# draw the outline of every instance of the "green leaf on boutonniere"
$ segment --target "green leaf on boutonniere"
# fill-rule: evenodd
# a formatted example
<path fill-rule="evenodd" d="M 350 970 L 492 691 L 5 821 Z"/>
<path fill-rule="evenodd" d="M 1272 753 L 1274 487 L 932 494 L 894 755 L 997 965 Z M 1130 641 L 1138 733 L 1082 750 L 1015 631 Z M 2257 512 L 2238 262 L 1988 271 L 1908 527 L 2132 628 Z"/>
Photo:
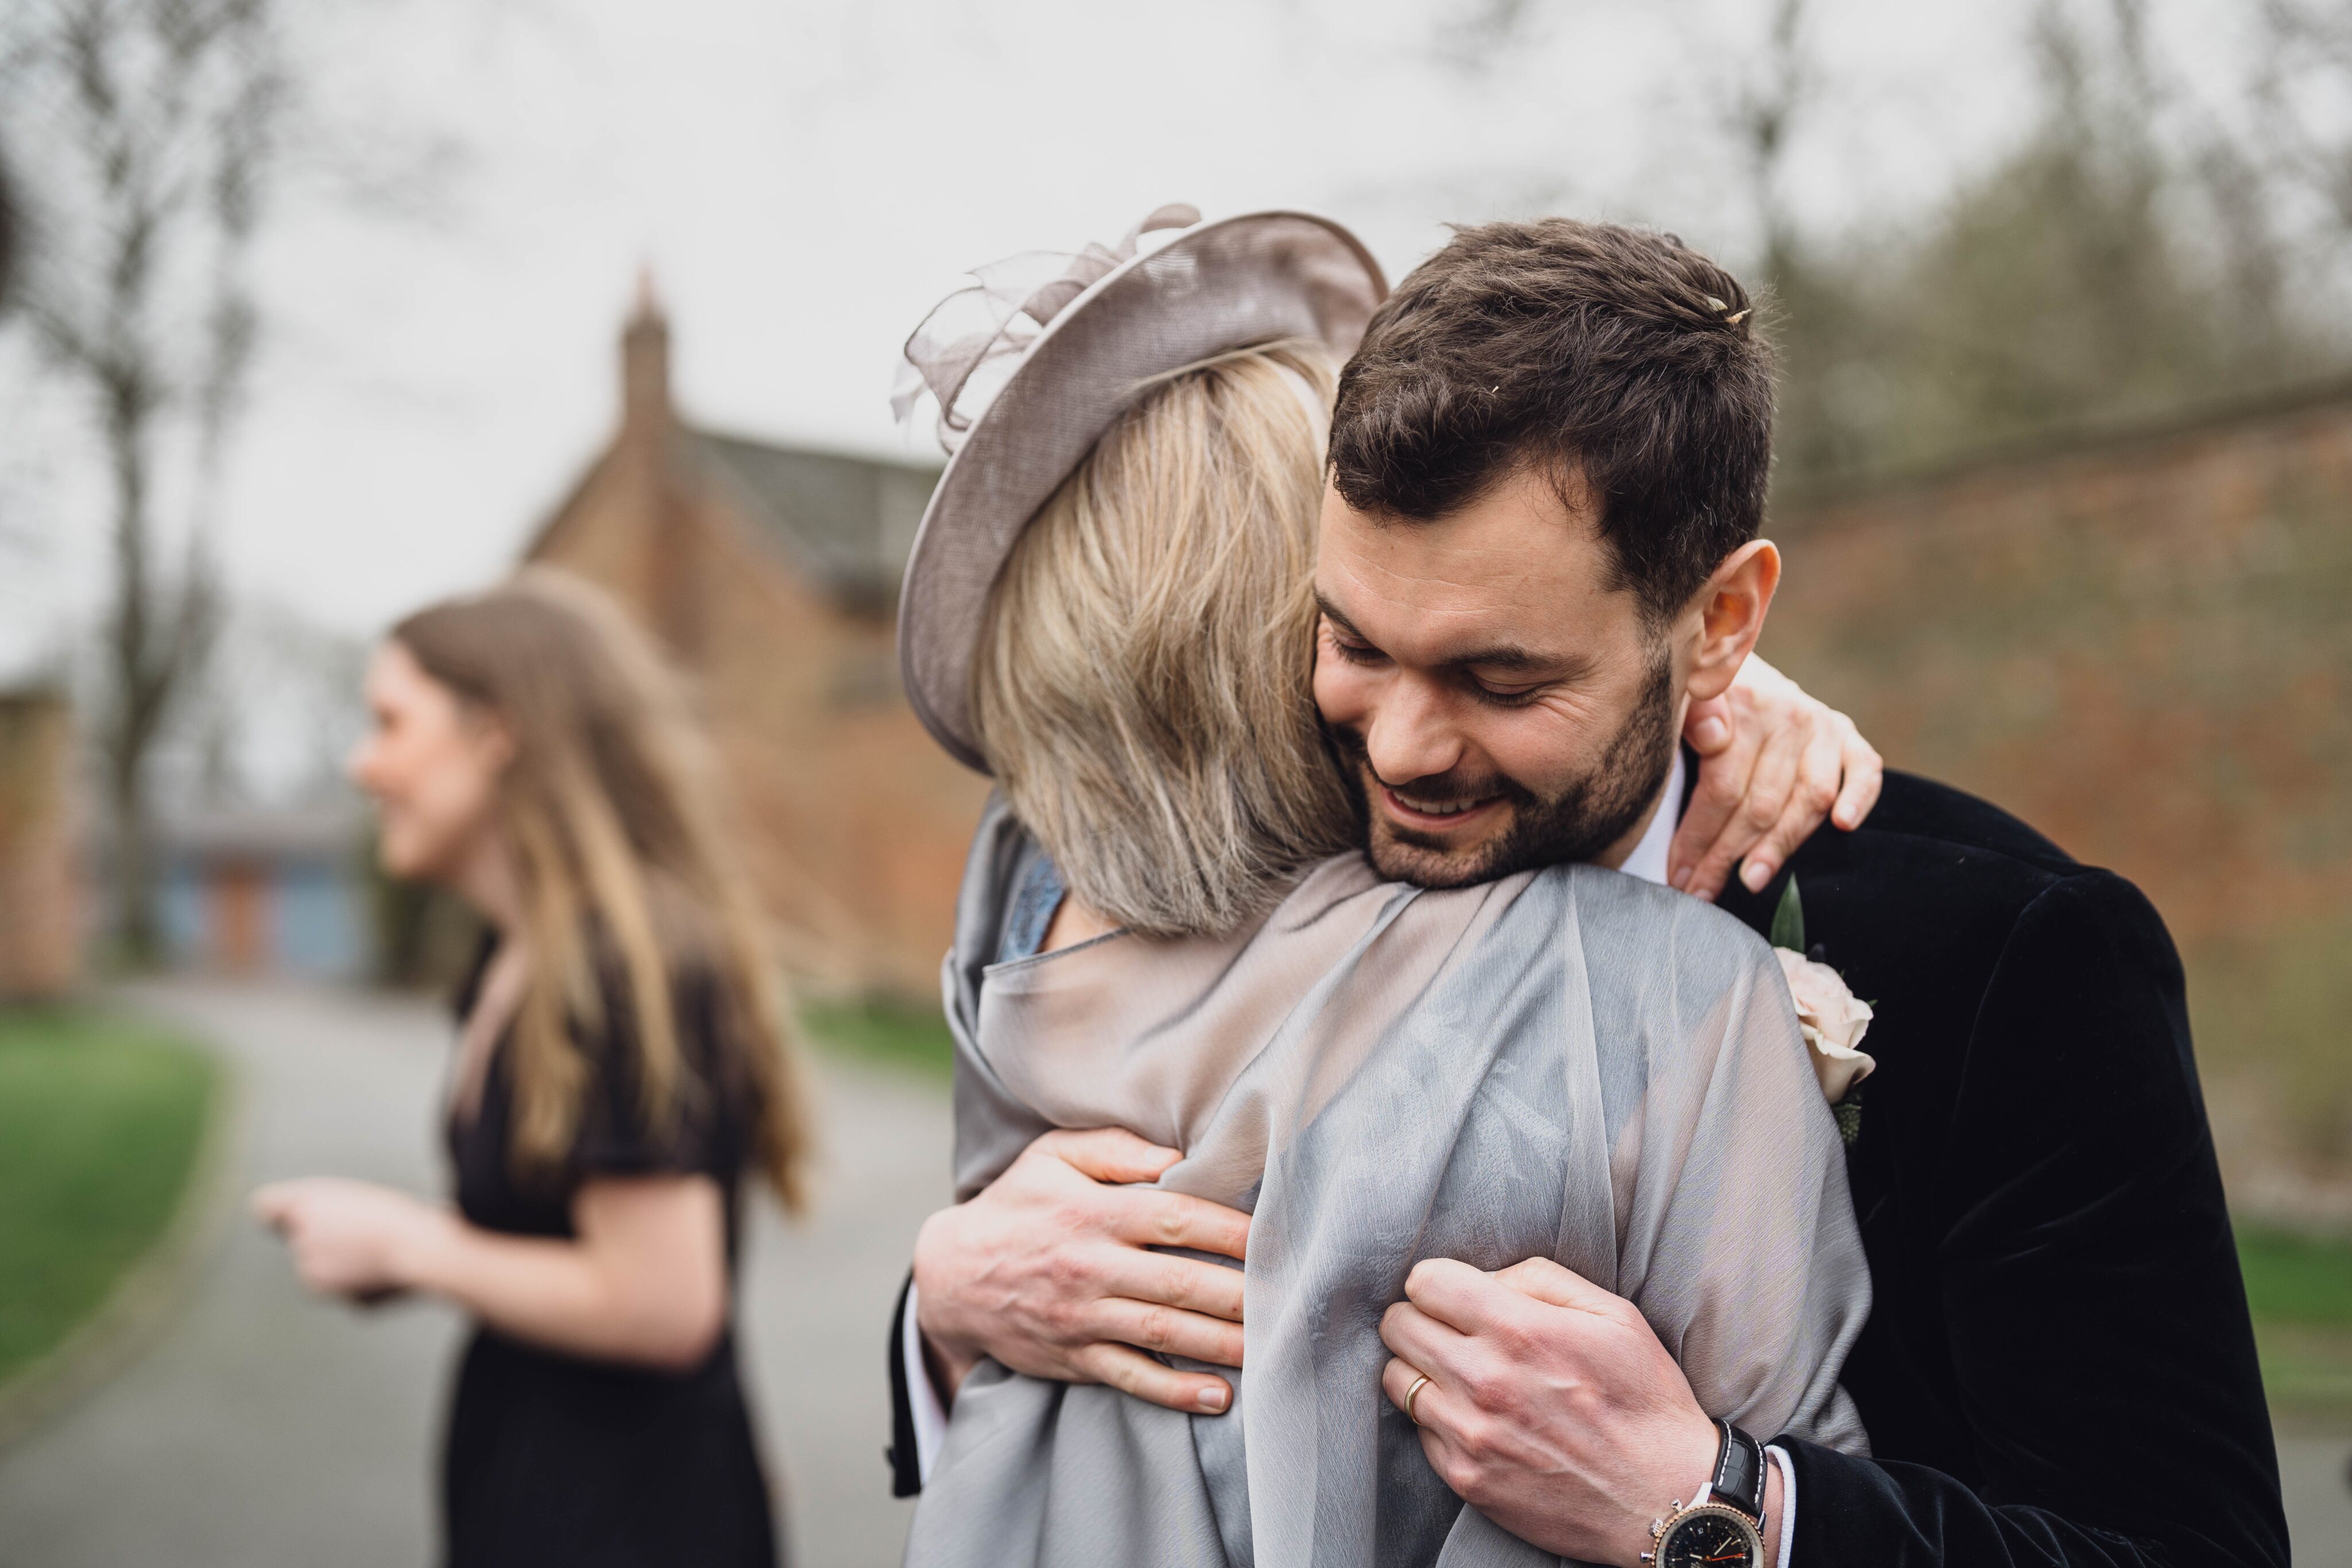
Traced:
<path fill-rule="evenodd" d="M 1861 1084 L 1855 1084 L 1839 1103 L 1832 1107 L 1833 1116 L 1843 1144 L 1851 1147 L 1858 1138 L 1861 1112 Z"/>
<path fill-rule="evenodd" d="M 1792 873 L 1788 882 L 1772 920 L 1769 938 L 1771 946 L 1787 948 L 1801 955 L 1807 954 L 1803 909 L 1796 878 Z"/>

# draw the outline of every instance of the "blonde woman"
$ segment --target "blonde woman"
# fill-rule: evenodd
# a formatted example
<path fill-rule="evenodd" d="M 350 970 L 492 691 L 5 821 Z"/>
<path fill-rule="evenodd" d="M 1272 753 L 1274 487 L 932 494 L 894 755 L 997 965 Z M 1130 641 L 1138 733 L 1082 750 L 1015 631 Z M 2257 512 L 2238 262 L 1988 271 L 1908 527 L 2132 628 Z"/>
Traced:
<path fill-rule="evenodd" d="M 491 936 L 464 992 L 446 1130 L 457 1182 L 454 1207 L 332 1176 L 278 1183 L 255 1195 L 255 1210 L 285 1235 L 311 1289 L 362 1301 L 412 1290 L 440 1295 L 475 1317 L 448 1418 L 443 1487 L 448 1564 L 772 1564 L 777 1535 L 735 1361 L 730 1315 L 743 1179 L 756 1173 L 792 1207 L 803 1198 L 805 1108 L 758 917 L 726 844 L 705 747 L 656 652 L 614 605 L 583 584 L 535 572 L 487 593 L 425 609 L 394 629 L 367 675 L 373 726 L 352 768 L 381 810 L 380 858 L 390 875 L 441 883 L 478 910 Z"/>
<path fill-rule="evenodd" d="M 1009 300 L 1014 365 L 978 413 L 965 400 L 992 340 L 919 334 L 912 346 L 961 444 L 932 502 L 902 596 L 901 659 L 918 710 L 942 743 L 1001 786 L 971 851 L 945 985 L 957 1044 L 956 1205 L 924 1227 L 907 1310 L 901 1441 L 924 1469 L 909 1564 L 1532 1563 L 1551 1558 L 1452 1492 L 1408 1416 L 1421 1386 L 1383 1400 L 1381 1319 L 1423 1260 L 1573 1273 L 1601 1315 L 1654 1324 L 1702 1414 L 1663 1436 L 1685 1498 L 1717 1459 L 1715 1418 L 1853 1449 L 1864 1439 L 1837 1376 L 1870 1299 L 1836 1132 L 1776 960 L 1731 916 L 1662 886 L 1682 767 L 1674 744 L 1685 703 L 1723 696 L 1753 635 L 1730 627 L 1640 682 L 1571 784 L 1521 811 L 1589 848 L 1558 857 L 1652 871 L 1540 862 L 1417 885 L 1386 879 L 1368 855 L 1354 747 L 1318 719 L 1318 520 L 1334 370 L 1381 294 L 1377 269 L 1337 225 L 1293 213 L 1193 225 L 1154 252 L 1097 251 Z M 1745 1432 L 1747 1531 L 1764 1562 L 1779 1491 Z M 1632 1489 L 1577 1521 L 1616 1539 L 1670 1502 Z M 924 1385 L 952 1405 L 943 1433 L 921 1430 Z M 1079 1176 L 1156 1187 L 1098 1197 Z M 1071 1281 L 1108 1285 L 1071 1304 Z"/>

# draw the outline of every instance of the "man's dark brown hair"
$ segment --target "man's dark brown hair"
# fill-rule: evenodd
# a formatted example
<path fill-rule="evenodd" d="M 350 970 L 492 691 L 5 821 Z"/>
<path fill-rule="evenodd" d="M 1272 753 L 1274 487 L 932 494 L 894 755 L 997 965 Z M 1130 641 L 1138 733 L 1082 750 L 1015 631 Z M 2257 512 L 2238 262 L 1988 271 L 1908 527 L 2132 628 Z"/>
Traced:
<path fill-rule="evenodd" d="M 1746 292 L 1730 274 L 1671 235 L 1613 225 L 1552 219 L 1467 227 L 1405 279 L 1378 311 L 1341 378 L 1329 448 L 1335 487 L 1352 508 L 1379 517 L 1429 522 L 1453 513 L 1516 473 L 1531 468 L 1553 479 L 1566 499 L 1587 494 L 1601 507 L 1600 533 L 1613 555 L 1618 587 L 1631 588 L 1654 622 L 1678 612 L 1726 557 L 1760 530 L 1769 471 L 1773 392 L 1772 360 Z"/>

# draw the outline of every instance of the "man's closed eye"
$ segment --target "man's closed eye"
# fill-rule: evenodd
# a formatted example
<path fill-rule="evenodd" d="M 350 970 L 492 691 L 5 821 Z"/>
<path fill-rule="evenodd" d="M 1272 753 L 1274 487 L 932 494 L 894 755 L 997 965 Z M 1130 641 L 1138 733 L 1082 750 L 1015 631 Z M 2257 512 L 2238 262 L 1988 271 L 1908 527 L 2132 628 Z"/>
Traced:
<path fill-rule="evenodd" d="M 1325 630 L 1327 643 L 1336 656 L 1345 663 L 1370 666 L 1388 663 L 1387 656 L 1380 650 L 1372 645 L 1346 638 L 1327 623 Z"/>
<path fill-rule="evenodd" d="M 1506 708 L 1520 707 L 1530 705 L 1547 690 L 1550 683 L 1540 683 L 1513 686 L 1497 685 L 1472 676 L 1465 676 L 1465 684 L 1475 699 L 1486 706 Z"/>

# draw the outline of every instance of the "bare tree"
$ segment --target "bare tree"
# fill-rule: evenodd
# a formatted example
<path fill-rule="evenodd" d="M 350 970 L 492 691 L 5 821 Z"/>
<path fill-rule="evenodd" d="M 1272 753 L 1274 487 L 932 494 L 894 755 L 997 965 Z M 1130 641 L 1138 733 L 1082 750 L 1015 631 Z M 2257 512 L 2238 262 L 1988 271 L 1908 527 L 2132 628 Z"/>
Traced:
<path fill-rule="evenodd" d="M 2352 4 L 2345 0 L 2263 0 L 2261 59 L 2252 88 L 2260 135 L 2271 168 L 2315 195 L 2337 231 L 2352 231 L 2352 129 L 2347 129 L 2340 110 L 2352 88 Z M 2337 110 L 2332 117 L 2315 110 L 2324 103 Z"/>
<path fill-rule="evenodd" d="M 1433 39 L 1438 55 L 1458 66 L 1475 70 L 1485 68 L 1522 39 L 1544 7 L 1541 0 L 1457 0 L 1440 8 Z"/>
<path fill-rule="evenodd" d="M 16 214 L 13 183 L 5 156 L 0 156 L 0 312 L 5 312 L 11 299 L 18 240 L 19 224 Z"/>
<path fill-rule="evenodd" d="M 285 84 L 269 0 L 18 0 L 1 28 L 0 86 L 26 207 L 38 237 L 22 277 L 22 310 L 57 365 L 88 394 L 107 460 L 111 500 L 111 595 L 102 642 L 107 692 L 98 726 L 112 831 L 112 891 L 118 937 L 133 963 L 152 955 L 154 861 L 148 772 L 156 743 L 199 669 L 218 619 L 219 597 L 208 547 L 221 456 L 251 365 L 257 316 L 245 267 L 273 162 Z"/>
<path fill-rule="evenodd" d="M 1748 195 L 1758 225 L 1759 255 L 1765 278 L 1777 282 L 1784 280 L 1796 264 L 1797 237 L 1794 220 L 1783 195 L 1781 175 L 1791 135 L 1820 85 L 1805 39 L 1807 0 L 1772 0 L 1764 48 L 1756 54 L 1757 68 L 1738 81 L 1729 98 L 1727 122 L 1742 158 Z"/>

